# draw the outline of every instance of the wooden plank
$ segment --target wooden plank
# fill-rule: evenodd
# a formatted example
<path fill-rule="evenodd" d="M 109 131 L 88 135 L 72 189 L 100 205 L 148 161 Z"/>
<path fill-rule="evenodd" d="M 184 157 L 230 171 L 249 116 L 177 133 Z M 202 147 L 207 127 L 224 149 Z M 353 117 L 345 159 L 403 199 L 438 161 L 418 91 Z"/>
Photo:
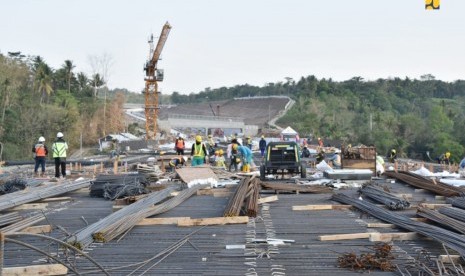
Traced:
<path fill-rule="evenodd" d="M 452 205 L 450 204 L 434 203 L 422 203 L 418 205 L 429 209 L 434 209 L 442 207 L 452 207 Z"/>
<path fill-rule="evenodd" d="M 250 217 L 246 216 L 238 216 L 236 217 L 221 217 L 209 218 L 191 219 L 187 219 L 179 220 L 178 222 L 178 226 L 194 226 L 215 225 L 236 224 L 244 224 L 248 222 Z"/>
<path fill-rule="evenodd" d="M 188 220 L 191 218 L 189 217 L 172 217 L 168 218 L 146 218 L 141 221 L 135 225 L 142 226 L 159 225 L 163 225 L 178 224 L 179 220 Z"/>
<path fill-rule="evenodd" d="M 201 167 L 187 167 L 181 168 L 176 170 L 176 174 L 177 173 L 183 182 L 188 183 L 194 180 L 201 179 L 206 179 L 211 178 L 217 180 L 219 180 L 217 176 L 210 167 L 206 167 L 205 166 Z"/>
<path fill-rule="evenodd" d="M 397 197 L 408 199 L 412 199 L 413 197 L 414 196 L 410 193 L 396 193 L 392 194 L 395 195 Z"/>
<path fill-rule="evenodd" d="M 258 204 L 261 204 L 271 202 L 278 201 L 278 195 L 274 195 L 274 196 L 265 197 L 261 198 L 258 199 Z"/>
<path fill-rule="evenodd" d="M 220 194 L 223 193 L 228 193 L 232 191 L 228 188 L 217 188 L 213 189 L 211 188 L 207 188 L 205 189 L 201 189 L 197 191 L 197 195 L 214 195 L 216 193 Z"/>
<path fill-rule="evenodd" d="M 439 255 L 438 258 L 438 260 L 444 263 L 450 264 L 451 263 L 457 264 L 462 263 L 464 263 L 464 259 L 462 259 L 460 255 Z"/>
<path fill-rule="evenodd" d="M 325 204 L 327 205 L 324 204 L 320 205 L 300 205 L 292 206 L 292 210 L 296 211 L 313 210 L 333 210 L 346 208 L 350 208 L 353 206 L 349 205 L 343 205 Z"/>
<path fill-rule="evenodd" d="M 230 192 L 217 192 L 212 194 L 214 195 L 212 196 L 217 197 L 228 197 L 232 195 L 234 193 Z"/>
<path fill-rule="evenodd" d="M 345 240 L 360 239 L 364 239 L 369 238 L 372 233 L 354 233 L 352 234 L 341 234 L 329 235 L 325 235 L 319 236 L 319 240 L 322 241 L 328 241 Z"/>
<path fill-rule="evenodd" d="M 17 267 L 4 267 L 2 271 L 2 276 L 23 276 L 44 275 L 65 275 L 68 273 L 68 269 L 64 266 L 60 264 L 49 264 L 47 265 L 37 265 Z"/>
<path fill-rule="evenodd" d="M 417 239 L 421 236 L 415 232 L 409 232 L 405 233 L 371 233 L 369 240 L 372 242 L 387 242 L 397 240 L 401 241 L 404 240 L 413 240 Z"/>
<path fill-rule="evenodd" d="M 15 207 L 9 210 L 17 211 L 15 210 L 27 210 L 31 209 L 38 210 L 43 210 L 47 208 L 48 207 L 48 203 L 27 203 Z"/>
<path fill-rule="evenodd" d="M 52 197 L 50 198 L 46 198 L 41 200 L 40 202 L 44 203 L 46 202 L 50 202 L 65 201 L 69 201 L 73 199 L 70 197 Z"/>
<path fill-rule="evenodd" d="M 397 225 L 386 223 L 367 223 L 367 228 L 395 228 L 396 226 Z"/>
<path fill-rule="evenodd" d="M 52 226 L 50 225 L 39 225 L 37 226 L 31 226 L 24 229 L 20 231 L 20 232 L 36 234 L 46 233 L 50 233 L 52 230 Z"/>

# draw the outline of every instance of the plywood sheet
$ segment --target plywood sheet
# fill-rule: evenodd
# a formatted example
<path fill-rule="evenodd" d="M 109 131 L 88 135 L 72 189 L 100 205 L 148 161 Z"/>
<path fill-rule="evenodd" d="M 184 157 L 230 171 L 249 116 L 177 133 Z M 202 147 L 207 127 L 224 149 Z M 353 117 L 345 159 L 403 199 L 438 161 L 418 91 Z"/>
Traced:
<path fill-rule="evenodd" d="M 188 167 L 186 168 L 181 168 L 176 170 L 176 171 L 179 176 L 184 182 L 188 183 L 194 180 L 211 178 L 217 180 L 219 179 L 210 167 Z"/>

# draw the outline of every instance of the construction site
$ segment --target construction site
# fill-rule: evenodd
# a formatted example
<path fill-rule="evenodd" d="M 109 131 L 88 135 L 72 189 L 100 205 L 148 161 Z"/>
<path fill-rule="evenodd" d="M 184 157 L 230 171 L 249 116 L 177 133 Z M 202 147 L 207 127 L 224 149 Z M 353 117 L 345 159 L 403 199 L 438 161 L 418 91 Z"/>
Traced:
<path fill-rule="evenodd" d="M 336 141 L 324 144 L 314 137 L 301 136 L 290 127 L 277 125 L 277 121 L 296 104 L 288 95 L 241 97 L 227 100 L 175 105 L 160 105 L 159 84 L 164 78 L 164 71 L 157 66 L 171 27 L 167 22 L 163 27 L 157 42 L 150 38 L 149 58 L 145 64 L 145 103 L 141 105 L 125 105 L 126 123 L 138 123 L 145 126 L 144 135 L 136 136 L 130 133 L 107 134 L 94 145 L 100 149 L 101 154 L 85 154 L 82 149 L 75 149 L 66 157 L 65 177 L 57 177 L 53 161 L 48 161 L 44 173 L 38 175 L 33 161 L 3 160 L 0 167 L 0 275 L 110 275 L 356 275 L 465 275 L 465 172 L 455 164 L 428 162 L 409 158 L 383 157 L 374 146 Z M 196 145 L 208 148 L 205 155 L 198 154 Z M 234 151 L 250 152 L 250 160 Z M 201 165 L 193 163 L 197 156 L 202 158 Z M 177 140 L 182 138 L 184 142 L 180 151 Z"/>

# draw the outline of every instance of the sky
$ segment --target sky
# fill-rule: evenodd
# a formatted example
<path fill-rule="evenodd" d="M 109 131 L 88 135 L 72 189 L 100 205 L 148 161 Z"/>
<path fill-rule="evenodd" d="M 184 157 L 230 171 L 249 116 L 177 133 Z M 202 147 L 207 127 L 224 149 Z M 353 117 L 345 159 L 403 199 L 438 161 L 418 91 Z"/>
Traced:
<path fill-rule="evenodd" d="M 66 0 L 2 0 L 0 22 L 0 53 L 20 51 L 25 55 L 41 55 L 48 64 L 58 70 L 67 58 L 76 64 L 75 72 L 92 73 L 90 57 L 111 57 L 108 84 L 109 88 L 125 88 L 138 93 L 144 89 L 144 64 L 149 56 L 148 38 L 153 32 L 156 42 L 165 22 L 169 22 L 172 28 L 157 66 L 165 71 L 164 81 L 159 85 L 163 94 L 170 94 L 174 91 L 184 94 L 196 93 L 208 88 L 227 87 L 244 84 L 262 86 L 271 82 L 285 82 L 286 76 L 297 80 L 310 75 L 340 81 L 360 76 L 367 80 L 395 77 L 419 78 L 424 74 L 431 74 L 444 81 L 453 81 L 465 78 L 465 0 L 442 0 L 440 10 L 426 11 L 423 0 L 327 0 L 323 1 L 309 0 L 164 0 Z"/>

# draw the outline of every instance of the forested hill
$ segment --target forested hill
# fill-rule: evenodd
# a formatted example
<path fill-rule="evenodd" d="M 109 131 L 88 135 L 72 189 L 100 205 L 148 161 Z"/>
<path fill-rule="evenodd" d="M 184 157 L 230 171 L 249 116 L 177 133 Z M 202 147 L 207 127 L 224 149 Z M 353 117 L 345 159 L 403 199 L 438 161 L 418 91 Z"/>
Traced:
<path fill-rule="evenodd" d="M 426 158 L 426 151 L 433 158 L 448 150 L 452 152 L 452 159 L 457 162 L 465 155 L 465 81 L 460 80 L 451 83 L 437 80 L 431 75 L 423 75 L 420 80 L 406 78 L 382 79 L 367 81 L 360 77 L 355 77 L 347 81 L 337 82 L 330 79 L 318 79 L 314 76 L 308 76 L 297 81 L 287 78 L 287 82 L 270 83 L 263 87 L 244 85 L 214 89 L 206 89 L 200 93 L 185 95 L 174 92 L 169 100 L 173 103 L 183 103 L 227 99 L 235 97 L 277 95 L 288 95 L 296 101 L 294 107 L 277 123 L 283 126 L 290 125 L 301 133 L 301 136 L 318 136 L 335 139 L 341 139 L 347 143 L 355 144 L 362 143 L 367 145 L 374 144 L 382 154 L 395 147 L 402 156 L 414 158 Z"/>

